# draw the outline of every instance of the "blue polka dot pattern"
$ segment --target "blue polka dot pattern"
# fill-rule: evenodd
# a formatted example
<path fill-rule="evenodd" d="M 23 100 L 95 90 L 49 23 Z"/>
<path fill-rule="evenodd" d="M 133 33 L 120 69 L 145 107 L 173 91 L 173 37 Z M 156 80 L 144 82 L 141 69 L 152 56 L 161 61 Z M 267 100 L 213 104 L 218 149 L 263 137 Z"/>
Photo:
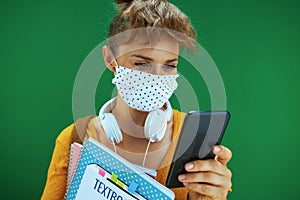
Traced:
<path fill-rule="evenodd" d="M 171 96 L 178 85 L 175 79 L 180 75 L 156 75 L 120 66 L 116 66 L 116 74 L 112 81 L 116 85 L 122 99 L 131 107 L 138 110 L 147 111 L 151 111 L 162 107 L 165 103 Z"/>
<path fill-rule="evenodd" d="M 171 200 L 175 197 L 173 192 L 153 179 L 149 177 L 142 172 L 137 174 L 138 169 L 136 169 L 125 160 L 94 140 L 90 138 L 86 142 L 83 149 L 80 161 L 79 162 L 71 185 L 66 196 L 66 200 L 75 200 L 76 196 L 82 178 L 86 168 L 88 164 L 94 163 L 100 165 L 102 168 L 111 173 L 114 172 L 118 177 L 118 179 L 122 180 L 128 187 L 133 180 L 139 185 L 136 191 L 142 196 L 149 200 Z"/>

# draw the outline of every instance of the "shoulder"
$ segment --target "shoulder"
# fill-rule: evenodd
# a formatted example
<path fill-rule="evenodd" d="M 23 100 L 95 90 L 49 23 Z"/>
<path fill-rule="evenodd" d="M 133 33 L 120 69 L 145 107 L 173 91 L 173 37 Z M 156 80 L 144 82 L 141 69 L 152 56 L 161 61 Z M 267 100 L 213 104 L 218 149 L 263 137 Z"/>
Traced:
<path fill-rule="evenodd" d="M 73 123 L 66 127 L 59 135 L 56 140 L 56 144 L 57 144 L 69 147 L 73 142 L 82 143 L 87 135 L 87 131 L 88 127 L 92 124 L 96 117 L 97 116 L 88 116 L 77 119 L 74 123 Z"/>
<path fill-rule="evenodd" d="M 179 134 L 180 131 L 184 121 L 184 119 L 186 115 L 186 113 L 173 109 L 173 130 L 174 134 L 173 137 Z"/>
<path fill-rule="evenodd" d="M 187 113 L 183 112 L 173 109 L 173 118 L 175 122 L 176 120 L 179 121 L 183 120 L 186 114 Z"/>
<path fill-rule="evenodd" d="M 67 145 L 69 146 L 71 143 L 71 141 L 72 137 L 71 137 L 75 124 L 73 123 L 69 125 L 64 129 L 63 129 L 59 135 L 58 136 L 56 140 L 56 144 Z"/>

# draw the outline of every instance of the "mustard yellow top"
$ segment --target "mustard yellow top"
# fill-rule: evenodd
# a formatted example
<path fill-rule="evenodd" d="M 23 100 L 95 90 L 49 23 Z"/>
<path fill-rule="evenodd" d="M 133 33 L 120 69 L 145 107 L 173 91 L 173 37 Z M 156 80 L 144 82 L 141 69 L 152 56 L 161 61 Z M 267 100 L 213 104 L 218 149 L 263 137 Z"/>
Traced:
<path fill-rule="evenodd" d="M 63 200 L 66 190 L 66 186 L 68 169 L 68 165 L 71 141 L 72 139 L 71 134 L 74 128 L 74 123 L 73 123 L 62 131 L 57 138 L 54 150 L 48 171 L 46 184 L 42 195 L 41 200 Z M 167 166 L 162 168 L 157 171 L 157 181 L 164 185 L 165 185 L 166 180 L 170 166 L 171 161 L 178 141 L 178 137 L 182 126 L 185 114 L 175 110 L 173 110 L 173 130 L 172 139 L 173 141 L 161 166 Z M 183 187 L 181 188 L 174 188 L 170 189 L 175 193 L 175 200 L 183 200 L 187 199 L 187 189 Z M 92 131 L 88 131 L 85 139 L 91 137 L 97 140 L 97 135 Z M 88 127 L 92 126 L 92 119 L 88 125 Z"/>

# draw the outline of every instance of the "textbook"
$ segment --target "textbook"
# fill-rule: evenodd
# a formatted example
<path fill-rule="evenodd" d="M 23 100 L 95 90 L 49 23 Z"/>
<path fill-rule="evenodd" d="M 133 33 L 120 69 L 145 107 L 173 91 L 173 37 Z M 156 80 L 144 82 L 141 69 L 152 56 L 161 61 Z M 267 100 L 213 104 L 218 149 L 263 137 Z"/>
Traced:
<path fill-rule="evenodd" d="M 66 200 L 80 200 L 85 199 L 94 200 L 107 200 L 105 199 L 114 200 L 128 200 L 132 199 L 153 200 L 174 200 L 175 196 L 172 191 L 154 179 L 147 175 L 137 167 L 102 144 L 91 138 L 89 138 L 83 146 L 79 161 L 74 175 L 69 188 L 66 194 Z"/>
<path fill-rule="evenodd" d="M 111 174 L 99 166 L 95 164 L 89 164 L 86 169 L 84 174 L 75 199 L 120 199 L 118 200 L 124 199 L 128 200 L 126 199 L 146 200 L 146 199 L 134 191 L 130 191 L 136 189 L 132 187 L 127 187 L 123 182 L 117 179 L 114 173 Z"/>

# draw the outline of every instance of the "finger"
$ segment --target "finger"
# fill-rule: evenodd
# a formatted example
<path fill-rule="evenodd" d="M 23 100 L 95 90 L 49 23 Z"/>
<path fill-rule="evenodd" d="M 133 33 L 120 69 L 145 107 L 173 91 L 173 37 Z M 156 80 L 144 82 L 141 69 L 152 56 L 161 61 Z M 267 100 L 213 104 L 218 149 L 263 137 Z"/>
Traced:
<path fill-rule="evenodd" d="M 226 165 L 232 157 L 232 152 L 227 148 L 221 145 L 218 145 L 213 147 L 213 152 L 216 156 L 216 158 L 215 159 L 224 165 Z"/>
<path fill-rule="evenodd" d="M 189 182 L 196 182 L 207 183 L 211 185 L 220 186 L 227 188 L 230 188 L 230 182 L 227 177 L 217 174 L 210 172 L 198 172 L 194 173 L 190 173 L 184 174 L 178 176 L 179 181 L 184 182 L 182 183 Z"/>
<path fill-rule="evenodd" d="M 213 172 L 222 175 L 226 175 L 226 171 L 228 170 L 226 166 L 225 166 L 219 162 L 213 159 L 208 159 L 210 160 L 197 160 L 190 162 L 185 165 L 185 168 L 187 172 Z"/>
<path fill-rule="evenodd" d="M 226 199 L 227 193 L 228 193 L 227 190 L 221 187 L 210 185 L 202 183 L 184 183 L 185 187 L 186 187 L 190 190 L 197 193 L 207 196 L 211 197 L 213 199 Z"/>

